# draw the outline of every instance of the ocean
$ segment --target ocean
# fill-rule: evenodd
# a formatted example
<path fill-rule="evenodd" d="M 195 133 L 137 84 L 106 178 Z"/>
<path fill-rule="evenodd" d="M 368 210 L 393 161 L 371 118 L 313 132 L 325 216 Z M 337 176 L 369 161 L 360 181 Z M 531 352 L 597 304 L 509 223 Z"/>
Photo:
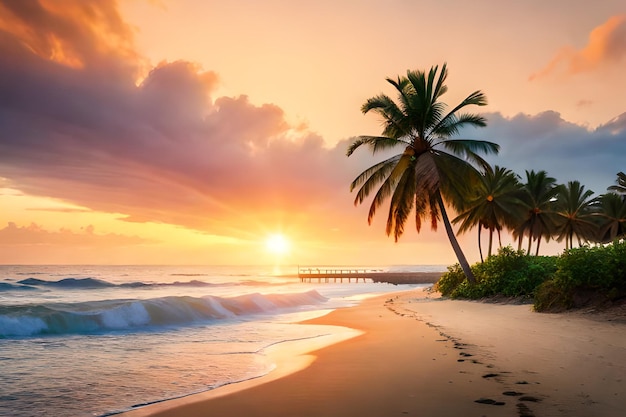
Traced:
<path fill-rule="evenodd" d="M 365 298 L 379 294 L 407 290 L 421 285 L 395 285 L 380 283 L 300 283 L 296 276 L 298 267 L 240 266 L 0 266 L 0 417 L 49 416 L 54 417 L 109 416 L 148 404 L 185 396 L 265 375 L 276 366 L 265 352 L 269 347 L 292 341 L 314 341 L 339 330 L 331 326 L 301 325 L 296 322 L 326 314 L 334 309 L 354 305 Z M 358 266 L 362 269 L 392 271 L 445 271 L 445 266 Z"/>

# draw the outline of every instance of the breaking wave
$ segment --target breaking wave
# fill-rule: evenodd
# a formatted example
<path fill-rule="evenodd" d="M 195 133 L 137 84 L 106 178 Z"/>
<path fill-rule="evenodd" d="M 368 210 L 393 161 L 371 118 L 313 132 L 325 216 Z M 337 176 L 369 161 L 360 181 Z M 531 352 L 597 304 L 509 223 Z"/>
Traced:
<path fill-rule="evenodd" d="M 141 300 L 107 300 L 76 303 L 5 306 L 0 306 L 0 338 L 51 335 L 100 333 L 112 331 L 133 331 L 162 326 L 182 326 L 209 322 L 215 320 L 236 318 L 256 314 L 270 313 L 323 303 L 328 299 L 313 290 L 303 293 L 281 294 L 263 294 L 257 293 L 228 298 L 211 296 L 196 297 L 186 296 L 172 296 Z"/>

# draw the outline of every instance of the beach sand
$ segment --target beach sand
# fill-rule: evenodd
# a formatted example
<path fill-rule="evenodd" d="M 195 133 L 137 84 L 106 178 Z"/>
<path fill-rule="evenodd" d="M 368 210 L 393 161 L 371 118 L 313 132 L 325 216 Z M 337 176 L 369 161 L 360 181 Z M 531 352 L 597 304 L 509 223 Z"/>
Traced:
<path fill-rule="evenodd" d="M 541 314 L 532 312 L 530 305 L 507 305 L 476 302 L 443 300 L 425 290 L 415 291 L 370 299 L 355 307 L 336 310 L 311 322 L 359 330 L 339 335 L 345 340 L 308 353 L 317 346 L 308 346 L 308 342 L 288 343 L 269 354 L 276 358 L 277 369 L 267 376 L 203 393 L 140 408 L 124 414 L 125 417 L 156 416 L 213 416 L 332 417 L 449 416 L 480 417 L 518 416 L 623 417 L 626 409 L 626 323 L 593 320 L 574 314 Z"/>

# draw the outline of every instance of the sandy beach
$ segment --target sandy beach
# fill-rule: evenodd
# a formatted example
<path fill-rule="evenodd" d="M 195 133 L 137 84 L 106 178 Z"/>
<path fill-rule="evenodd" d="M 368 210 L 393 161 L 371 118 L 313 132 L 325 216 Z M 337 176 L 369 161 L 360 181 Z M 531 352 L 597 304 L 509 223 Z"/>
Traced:
<path fill-rule="evenodd" d="M 354 329 L 336 335 L 344 341 L 321 347 L 302 342 L 285 344 L 269 354 L 276 358 L 277 369 L 264 377 L 207 392 L 144 407 L 122 414 L 126 417 L 165 416 L 286 416 L 343 416 L 461 416 L 470 417 L 529 416 L 622 417 L 626 403 L 626 325 L 622 322 L 595 320 L 576 314 L 535 314 L 529 305 L 510 305 L 444 300 L 423 289 L 396 295 L 372 298 L 355 307 L 337 310 L 310 322 Z"/>

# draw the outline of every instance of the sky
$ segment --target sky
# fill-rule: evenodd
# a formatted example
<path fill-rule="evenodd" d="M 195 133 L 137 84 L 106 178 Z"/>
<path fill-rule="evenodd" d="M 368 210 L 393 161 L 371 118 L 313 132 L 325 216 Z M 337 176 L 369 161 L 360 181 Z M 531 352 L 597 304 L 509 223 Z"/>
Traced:
<path fill-rule="evenodd" d="M 626 170 L 626 4 L 621 0 L 496 1 L 320 0 L 313 2 L 281 0 L 116 0 L 0 0 L 0 264 L 207 264 L 384 265 L 450 264 L 456 262 L 443 228 L 416 232 L 410 223 L 398 243 L 385 235 L 386 212 L 381 209 L 371 226 L 367 222 L 368 203 L 356 207 L 348 185 L 363 170 L 379 160 L 361 149 L 347 159 L 346 148 L 356 136 L 381 134 L 381 124 L 374 114 L 362 115 L 361 104 L 379 93 L 394 95 L 385 79 L 447 63 L 449 92 L 441 99 L 452 107 L 475 90 L 484 91 L 490 104 L 479 109 L 489 123 L 484 129 L 461 131 L 462 137 L 489 140 L 501 145 L 501 153 L 487 159 L 524 177 L 526 169 L 545 170 L 562 184 L 575 179 L 599 195 L 615 182 L 617 172 Z M 459 237 L 470 262 L 478 260 L 475 230 Z M 287 253 L 273 253 L 265 242 L 276 233 L 290 241 Z M 553 242 L 543 246 L 546 254 L 558 253 L 565 244 Z"/>

